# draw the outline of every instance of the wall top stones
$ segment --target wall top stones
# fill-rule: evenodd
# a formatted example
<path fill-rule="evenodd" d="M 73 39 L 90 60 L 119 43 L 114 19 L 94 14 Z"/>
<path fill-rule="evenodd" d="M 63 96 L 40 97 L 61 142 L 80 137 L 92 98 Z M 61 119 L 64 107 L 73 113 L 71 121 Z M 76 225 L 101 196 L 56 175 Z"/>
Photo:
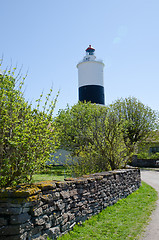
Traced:
<path fill-rule="evenodd" d="M 1 189 L 0 190 L 0 199 L 3 198 L 27 198 L 34 195 L 38 194 L 42 191 L 48 190 L 52 190 L 60 187 L 61 188 L 68 188 L 70 185 L 75 184 L 80 184 L 98 180 L 100 180 L 107 177 L 113 177 L 113 176 L 128 172 L 134 171 L 134 169 L 138 170 L 138 168 L 130 168 L 128 169 L 123 169 L 105 172 L 103 172 L 87 175 L 83 175 L 82 177 L 76 178 L 67 178 L 63 181 L 42 181 L 37 183 L 31 184 L 25 184 L 19 185 L 15 187 L 9 187 Z"/>

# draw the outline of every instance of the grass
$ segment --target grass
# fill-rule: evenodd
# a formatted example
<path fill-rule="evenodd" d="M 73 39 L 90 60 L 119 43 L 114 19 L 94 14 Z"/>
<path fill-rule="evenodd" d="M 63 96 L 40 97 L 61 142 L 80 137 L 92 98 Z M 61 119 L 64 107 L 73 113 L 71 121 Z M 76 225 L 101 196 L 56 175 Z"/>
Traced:
<path fill-rule="evenodd" d="M 66 171 L 65 167 L 61 166 L 50 166 L 52 167 L 47 166 L 41 171 L 40 172 L 40 173 L 33 175 L 32 183 L 36 182 L 43 181 L 53 180 L 62 181 L 67 177 L 66 172 Z"/>
<path fill-rule="evenodd" d="M 80 226 L 76 225 L 73 230 L 66 234 L 58 238 L 58 240 L 79 240 L 77 239 L 84 240 L 107 240 L 105 239 L 112 240 L 127 240 L 127 239 L 131 240 L 138 239 L 140 235 L 148 221 L 152 211 L 155 207 L 155 202 L 157 199 L 157 192 L 153 188 L 146 184 L 147 183 L 142 182 L 142 186 L 135 192 L 130 195 L 125 199 L 120 200 L 112 206 L 107 207 L 107 208 L 97 215 L 94 216 L 87 220 Z"/>

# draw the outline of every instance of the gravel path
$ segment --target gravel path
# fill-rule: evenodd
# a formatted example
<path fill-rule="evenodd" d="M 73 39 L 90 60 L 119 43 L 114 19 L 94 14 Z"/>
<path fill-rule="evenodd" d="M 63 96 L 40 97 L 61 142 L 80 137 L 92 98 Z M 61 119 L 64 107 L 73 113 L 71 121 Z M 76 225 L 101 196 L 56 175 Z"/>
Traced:
<path fill-rule="evenodd" d="M 144 234 L 141 239 L 142 240 L 159 240 L 159 197 L 157 201 L 157 206 L 155 210 L 152 212 L 151 219 L 148 226 L 147 227 Z M 141 171 L 141 179 L 145 182 L 150 185 L 158 191 L 158 197 L 159 195 L 159 171 L 143 171 L 145 170 Z"/>

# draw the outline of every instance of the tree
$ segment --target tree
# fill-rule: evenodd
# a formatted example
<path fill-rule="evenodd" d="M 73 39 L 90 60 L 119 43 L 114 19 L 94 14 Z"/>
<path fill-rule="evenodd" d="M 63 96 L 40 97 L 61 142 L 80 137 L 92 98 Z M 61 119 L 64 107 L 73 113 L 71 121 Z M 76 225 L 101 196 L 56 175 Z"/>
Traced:
<path fill-rule="evenodd" d="M 136 98 L 134 97 L 129 97 L 124 99 L 122 98 L 116 101 L 110 106 L 112 110 L 113 111 L 114 111 L 120 121 L 124 119 L 125 120 L 125 124 L 123 129 L 123 133 L 124 141 L 127 147 L 132 154 L 133 154 L 138 143 L 142 143 L 151 133 L 152 136 L 153 131 L 157 129 L 158 129 L 158 113 L 142 103 Z"/>
<path fill-rule="evenodd" d="M 37 102 L 37 107 L 33 108 L 31 104 L 25 101 L 22 91 L 22 87 L 24 83 L 25 77 L 22 79 L 18 74 L 15 78 L 14 74 L 16 69 L 12 69 L 0 76 L 0 187 L 4 187 L 18 184 L 23 182 L 27 182 L 31 181 L 33 173 L 35 173 L 49 158 L 51 153 L 55 151 L 57 143 L 57 134 L 52 116 L 56 101 L 56 99 L 50 102 L 50 100 L 52 88 L 47 96 L 43 109 L 44 110 L 40 110 L 40 103 L 42 96 L 42 94 Z"/>
<path fill-rule="evenodd" d="M 68 108 L 60 111 L 58 116 L 56 120 L 57 125 L 60 130 L 60 134 L 61 148 L 71 151 L 71 156 L 75 158 L 71 163 L 68 164 L 69 168 L 77 175 L 92 173 L 100 171 L 112 170 L 115 169 L 120 168 L 126 164 L 126 160 L 127 150 L 124 143 L 122 130 L 123 126 L 123 121 L 119 122 L 115 115 L 110 110 L 108 107 L 98 105 L 89 103 L 82 103 L 80 102 L 71 108 Z"/>

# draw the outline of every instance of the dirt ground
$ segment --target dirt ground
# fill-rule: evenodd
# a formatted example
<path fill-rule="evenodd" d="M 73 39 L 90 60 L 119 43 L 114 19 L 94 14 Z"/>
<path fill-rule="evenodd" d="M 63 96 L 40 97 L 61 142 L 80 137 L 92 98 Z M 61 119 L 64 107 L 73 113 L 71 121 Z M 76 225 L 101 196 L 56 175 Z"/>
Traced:
<path fill-rule="evenodd" d="M 155 210 L 153 212 L 151 216 L 151 219 L 148 225 L 145 230 L 145 231 L 140 239 L 141 240 L 159 240 L 159 197 L 157 201 L 157 206 Z M 159 170 L 157 171 L 150 171 L 142 170 L 141 173 L 141 179 L 145 182 L 150 185 L 158 191 L 158 198 L 159 196 Z"/>

